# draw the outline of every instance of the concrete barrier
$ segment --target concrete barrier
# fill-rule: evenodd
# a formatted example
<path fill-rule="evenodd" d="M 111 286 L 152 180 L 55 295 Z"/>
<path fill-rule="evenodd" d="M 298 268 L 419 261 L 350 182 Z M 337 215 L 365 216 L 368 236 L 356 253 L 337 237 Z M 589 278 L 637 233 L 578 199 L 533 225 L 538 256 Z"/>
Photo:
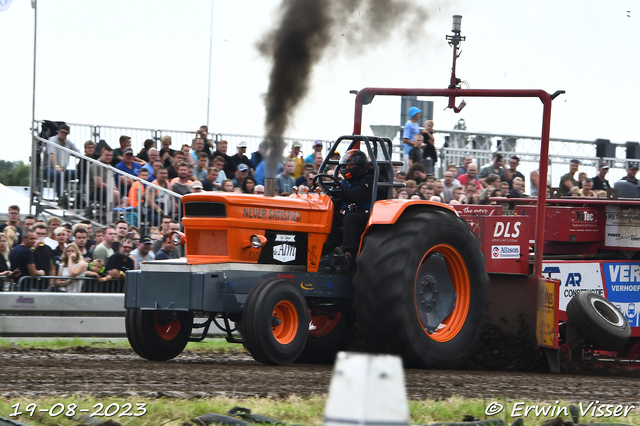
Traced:
<path fill-rule="evenodd" d="M 124 294 L 28 292 L 0 292 L 0 337 L 126 337 L 125 323 Z M 213 324 L 208 333 L 208 337 L 220 337 L 223 333 Z M 201 332 L 201 328 L 195 332 Z"/>

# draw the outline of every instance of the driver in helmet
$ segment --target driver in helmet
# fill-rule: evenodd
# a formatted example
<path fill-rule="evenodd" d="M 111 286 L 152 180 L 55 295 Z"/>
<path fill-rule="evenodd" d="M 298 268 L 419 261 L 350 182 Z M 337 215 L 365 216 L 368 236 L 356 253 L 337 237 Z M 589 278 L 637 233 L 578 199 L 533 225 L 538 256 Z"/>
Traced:
<path fill-rule="evenodd" d="M 344 177 L 342 184 L 343 195 L 339 200 L 340 191 L 330 191 L 330 195 L 336 204 L 334 210 L 333 225 L 325 246 L 325 254 L 332 250 L 334 254 L 344 255 L 344 262 L 347 269 L 351 268 L 355 263 L 356 256 L 360 243 L 361 236 L 366 226 L 372 205 L 372 196 L 373 180 L 372 167 L 365 153 L 357 149 L 351 149 L 340 159 L 339 168 L 340 172 Z M 341 234 L 340 230 L 341 226 L 343 230 Z"/>

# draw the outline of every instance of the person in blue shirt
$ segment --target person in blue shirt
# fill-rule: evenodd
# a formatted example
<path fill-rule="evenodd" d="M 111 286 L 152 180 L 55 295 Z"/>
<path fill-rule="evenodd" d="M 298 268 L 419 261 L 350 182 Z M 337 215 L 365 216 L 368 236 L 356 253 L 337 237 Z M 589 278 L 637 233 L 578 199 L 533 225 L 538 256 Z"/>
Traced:
<path fill-rule="evenodd" d="M 136 176 L 137 177 L 142 166 L 134 161 L 133 151 L 129 146 L 123 149 L 123 160 L 116 164 L 115 168 L 126 173 Z M 133 180 L 125 175 L 117 174 L 115 177 L 119 190 L 120 194 L 128 194 L 130 188 L 133 183 Z"/>
<path fill-rule="evenodd" d="M 322 151 L 323 146 L 323 142 L 321 140 L 317 140 L 313 143 L 313 147 L 312 145 L 314 151 L 306 157 L 305 156 L 304 162 L 307 163 L 313 163 L 314 161 L 315 154 Z"/>
<path fill-rule="evenodd" d="M 414 136 L 420 133 L 420 129 L 418 124 L 417 124 L 420 119 L 422 111 L 416 107 L 411 107 L 408 111 L 409 120 L 405 124 L 402 138 L 404 143 L 404 154 L 408 159 L 409 152 L 414 146 Z"/>
<path fill-rule="evenodd" d="M 257 166 L 254 178 L 259 185 L 264 185 L 265 181 L 265 171 L 264 169 L 266 161 L 263 161 Z M 280 174 L 284 171 L 284 167 L 282 163 L 278 163 L 278 174 Z"/>

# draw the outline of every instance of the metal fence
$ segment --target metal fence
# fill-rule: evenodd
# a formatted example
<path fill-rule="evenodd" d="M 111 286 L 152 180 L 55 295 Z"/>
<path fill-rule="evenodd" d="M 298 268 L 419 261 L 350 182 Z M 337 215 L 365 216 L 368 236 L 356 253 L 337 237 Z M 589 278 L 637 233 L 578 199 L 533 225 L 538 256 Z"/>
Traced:
<path fill-rule="evenodd" d="M 42 276 L 35 277 L 27 276 L 19 278 L 18 282 L 12 283 L 1 290 L 8 291 L 33 292 L 47 292 L 66 293 L 68 292 L 64 281 L 68 280 L 81 281 L 82 283 L 80 293 L 124 293 L 125 280 L 114 280 L 100 281 L 95 278 L 89 277 L 78 277 Z"/>
<path fill-rule="evenodd" d="M 37 214 L 48 209 L 50 213 L 58 207 L 65 212 L 72 212 L 76 219 L 89 219 L 104 225 L 111 224 L 122 217 L 146 234 L 151 226 L 159 227 L 163 215 L 167 215 L 179 221 L 182 215 L 181 195 L 127 173 L 70 149 L 36 136 L 33 142 L 37 144 L 36 173 L 36 186 L 32 189 Z M 54 165 L 48 155 L 52 153 L 56 154 L 56 160 L 68 155 L 68 160 Z"/>
<path fill-rule="evenodd" d="M 520 165 L 518 169 L 525 177 L 527 193 L 530 193 L 529 176 L 531 172 L 539 168 L 540 136 L 519 135 L 489 132 L 476 132 L 464 130 L 451 130 L 435 129 L 434 133 L 439 159 L 436 169 L 437 176 L 441 178 L 447 166 L 452 164 L 461 165 L 465 155 L 472 155 L 479 167 L 489 164 L 494 153 L 498 152 L 507 157 L 514 155 L 520 158 Z M 610 182 L 615 182 L 624 176 L 630 163 L 640 161 L 633 158 L 627 158 L 627 144 L 610 144 L 606 152 L 613 156 L 605 157 L 597 157 L 597 141 L 562 138 L 550 138 L 550 161 L 549 182 L 552 187 L 557 187 L 561 176 L 568 172 L 570 159 L 581 159 L 580 172 L 585 172 L 590 177 L 596 176 L 599 162 L 606 162 L 611 168 L 607 177 Z M 145 139 L 152 139 L 158 142 L 163 135 L 172 136 L 172 149 L 178 149 L 185 144 L 191 146 L 196 131 L 188 131 L 67 123 L 71 128 L 70 138 L 80 145 L 87 140 L 97 141 L 104 140 L 113 148 L 117 147 L 120 135 L 131 136 L 134 153 L 142 149 Z M 234 155 L 237 144 L 241 141 L 247 142 L 247 154 L 256 151 L 263 140 L 263 136 L 221 133 L 210 133 L 209 138 L 213 141 L 225 140 L 229 142 L 229 155 Z M 400 138 L 403 126 L 371 126 L 376 129 L 385 130 L 384 136 L 391 137 L 394 141 L 394 160 L 403 160 L 403 144 Z M 288 138 L 283 138 L 289 148 L 291 141 L 300 141 L 305 156 L 312 152 L 313 139 Z M 35 128 L 41 128 L 42 121 L 36 121 Z M 333 141 L 323 141 L 326 149 Z"/>
<path fill-rule="evenodd" d="M 192 146 L 195 135 L 195 131 L 124 127 L 116 126 L 70 123 L 66 123 L 70 128 L 69 138 L 79 147 L 85 142 L 90 140 L 97 144 L 101 140 L 105 141 L 108 145 L 114 149 L 119 147 L 119 138 L 123 135 L 131 137 L 131 146 L 135 154 L 142 150 L 145 140 L 152 139 L 160 146 L 160 141 L 163 136 L 171 136 L 171 149 L 179 150 L 184 145 Z M 209 133 L 209 139 L 216 143 L 225 139 L 229 144 L 228 155 L 233 156 L 236 152 L 235 146 L 242 141 L 246 142 L 248 156 L 252 152 L 257 151 L 260 143 L 264 140 L 263 136 L 248 135 L 227 133 Z M 294 140 L 302 144 L 301 151 L 305 156 L 313 152 L 312 146 L 316 139 L 295 138 L 285 137 L 284 141 L 289 148 Z M 36 120 L 34 127 L 40 133 L 44 120 Z M 328 149 L 332 141 L 322 141 Z"/>

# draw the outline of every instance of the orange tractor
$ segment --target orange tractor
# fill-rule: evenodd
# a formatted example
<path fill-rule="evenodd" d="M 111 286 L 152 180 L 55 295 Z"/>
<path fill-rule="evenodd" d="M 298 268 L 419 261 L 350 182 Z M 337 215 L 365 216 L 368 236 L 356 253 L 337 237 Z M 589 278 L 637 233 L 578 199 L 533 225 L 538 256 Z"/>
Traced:
<path fill-rule="evenodd" d="M 152 360 L 167 360 L 179 355 L 189 341 L 204 340 L 212 323 L 220 328 L 231 342 L 243 343 L 257 361 L 267 364 L 332 360 L 336 352 L 348 346 L 356 329 L 373 351 L 400 354 L 409 365 L 456 369 L 471 356 L 486 321 L 511 334 L 529 331 L 546 354 L 551 371 L 560 371 L 560 358 L 606 357 L 640 359 L 640 314 L 634 308 L 640 305 L 640 240 L 635 231 L 640 225 L 640 201 L 607 199 L 548 199 L 542 190 L 536 199 L 497 199 L 492 206 L 461 205 L 454 208 L 440 203 L 391 199 L 395 176 L 390 139 L 361 136 L 362 109 L 377 96 L 432 96 L 448 98 L 448 106 L 458 113 L 466 103 L 455 106 L 457 97 L 538 98 L 543 104 L 539 188 L 546 188 L 552 100 L 562 92 L 551 94 L 541 90 L 492 90 L 462 89 L 454 71 L 460 37 L 459 22 L 454 16 L 454 36 L 446 36 L 454 48 L 451 82 L 447 89 L 401 89 L 367 88 L 357 92 L 353 136 L 340 137 L 329 150 L 316 179 L 317 190 L 302 188 L 288 198 L 213 192 L 184 195 L 184 232 L 172 235 L 173 244 L 186 244 L 186 259 L 144 263 L 140 271 L 128 271 L 125 294 L 126 328 L 131 347 L 142 357 Z M 336 198 L 343 186 L 333 178 L 341 174 L 342 164 L 330 158 L 338 149 L 342 152 L 358 148 L 366 154 L 372 179 L 370 215 L 361 238 L 355 272 L 345 267 L 340 253 L 322 259 L 323 246 L 332 229 L 335 206 L 329 194 Z M 273 175 L 266 188 L 273 188 Z M 242 337 L 235 337 L 236 324 Z"/>
<path fill-rule="evenodd" d="M 302 189 L 288 198 L 213 192 L 184 195 L 184 234 L 173 235 L 175 245 L 186 241 L 186 260 L 152 262 L 142 265 L 142 271 L 128 272 L 125 304 L 127 333 L 133 349 L 145 359 L 167 360 L 179 354 L 188 342 L 202 340 L 213 322 L 226 332 L 228 341 L 243 343 L 255 359 L 266 364 L 285 364 L 300 360 L 332 360 L 337 351 L 345 348 L 353 336 L 354 326 L 377 351 L 401 353 L 411 364 L 429 367 L 456 367 L 466 360 L 478 340 L 486 312 L 488 279 L 477 237 L 453 208 L 439 203 L 391 199 L 392 187 L 405 185 L 392 182 L 394 174 L 390 140 L 376 137 L 344 136 L 335 141 L 322 166 L 323 171 L 335 167 L 336 177 L 342 168 L 338 161 L 330 159 L 335 150 L 360 146 L 369 157 L 373 178 L 371 214 L 362 238 L 355 275 L 344 269 L 339 254 L 321 258 L 322 249 L 332 226 L 335 205 L 325 192 L 340 191 L 340 185 L 331 175 L 321 174 L 317 177 L 318 191 Z M 241 340 L 234 337 L 231 323 L 237 324 L 242 336 Z M 202 328 L 201 337 L 192 337 L 194 328 Z M 194 324 L 194 318 L 203 318 L 202 322 Z"/>

